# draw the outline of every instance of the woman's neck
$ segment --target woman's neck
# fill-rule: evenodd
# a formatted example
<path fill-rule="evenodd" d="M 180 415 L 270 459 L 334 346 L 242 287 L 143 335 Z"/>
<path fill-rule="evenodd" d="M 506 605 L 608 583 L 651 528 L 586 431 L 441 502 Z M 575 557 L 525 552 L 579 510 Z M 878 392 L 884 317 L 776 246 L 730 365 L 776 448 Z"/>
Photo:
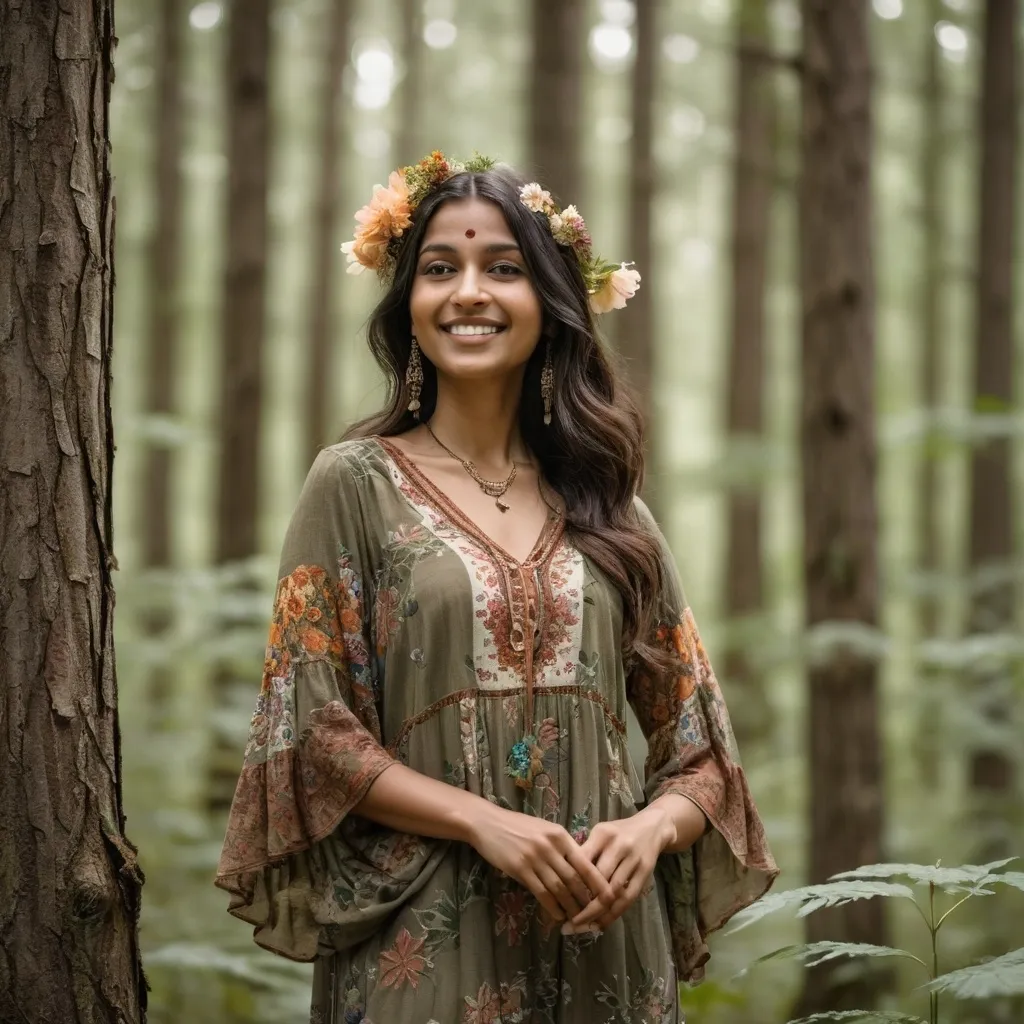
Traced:
<path fill-rule="evenodd" d="M 517 462 L 529 461 L 529 453 L 519 433 L 518 414 L 522 382 L 515 382 L 514 388 L 508 381 L 469 380 L 449 381 L 442 378 L 438 382 L 437 404 L 430 420 L 431 428 L 440 440 L 479 467 L 508 467 L 513 460 Z"/>

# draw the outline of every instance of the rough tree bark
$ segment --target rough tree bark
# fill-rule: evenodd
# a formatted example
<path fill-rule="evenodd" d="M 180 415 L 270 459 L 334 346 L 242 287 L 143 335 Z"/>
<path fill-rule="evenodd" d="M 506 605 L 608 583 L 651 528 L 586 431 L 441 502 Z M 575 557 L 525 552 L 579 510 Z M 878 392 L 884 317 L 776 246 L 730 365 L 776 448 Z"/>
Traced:
<path fill-rule="evenodd" d="M 975 409 L 1007 413 L 1013 406 L 1014 367 L 1013 303 L 1018 85 L 1017 55 L 1019 23 L 1019 0 L 987 0 L 984 16 L 984 58 L 980 115 L 981 133 L 981 164 L 978 179 L 979 214 L 974 356 Z M 971 632 L 1014 630 L 1014 581 L 1008 574 L 1014 547 L 1012 448 L 1009 439 L 1003 436 L 973 447 L 970 464 L 970 532 L 969 559 L 975 588 L 970 617 Z M 979 853 L 1001 856 L 1009 841 L 1004 802 L 1014 783 L 1013 760 L 1008 751 L 979 736 L 970 757 L 970 783 L 979 817 Z M 997 726 L 1005 717 L 1014 684 L 1005 666 L 991 675 L 976 678 L 975 692 L 980 713 Z"/>
<path fill-rule="evenodd" d="M 583 46 L 586 36 L 586 3 L 582 0 L 533 0 L 533 56 L 530 90 L 529 164 L 532 172 L 561 205 L 581 202 L 581 147 Z"/>
<path fill-rule="evenodd" d="M 243 7 L 234 8 L 229 16 L 227 70 L 228 174 L 225 273 L 221 336 L 222 347 L 219 460 L 215 560 L 220 565 L 247 559 L 257 552 L 262 355 L 264 346 L 264 312 L 267 248 L 267 193 L 269 150 L 269 0 L 251 0 Z M 241 752 L 238 737 L 217 731 L 213 738 L 207 803 L 212 811 L 224 811 L 230 804 L 238 776 Z M 235 705 L 239 684 L 228 670 L 219 670 L 214 677 L 215 703 L 224 710 Z"/>
<path fill-rule="evenodd" d="M 3 666 L 0 780 L 0 1020 L 30 1024 L 137 1024 L 145 1018 L 145 988 L 139 959 L 137 925 L 142 880 L 134 849 L 125 836 L 120 784 L 120 745 L 113 643 L 111 476 L 113 449 L 110 396 L 114 205 L 109 167 L 109 93 L 113 75 L 113 12 L 110 0 L 60 6 L 55 0 L 39 0 L 31 5 L 0 5 L 0 662 Z"/>
<path fill-rule="evenodd" d="M 328 441 L 329 398 L 334 390 L 330 369 L 330 354 L 333 335 L 332 299 L 339 263 L 337 242 L 340 177 L 340 120 L 342 116 L 342 80 L 348 57 L 350 10 L 349 0 L 333 0 L 324 62 L 320 110 L 323 118 L 320 137 L 320 164 L 313 232 L 313 275 L 309 332 L 309 362 L 307 382 L 307 411 L 304 459 L 311 463 L 318 449 Z"/>
<path fill-rule="evenodd" d="M 732 202 L 732 288 L 730 298 L 730 342 L 727 373 L 727 432 L 738 456 L 746 446 L 763 444 L 765 291 L 770 216 L 774 174 L 774 131 L 775 107 L 772 65 L 761 56 L 769 51 L 768 26 L 768 0 L 743 0 L 737 12 L 735 72 L 735 153 Z M 762 476 L 737 482 L 730 489 L 728 500 L 725 607 L 727 618 L 735 625 L 762 613 Z M 758 667 L 734 639 L 726 656 L 724 677 L 731 687 L 735 706 L 733 718 L 740 744 L 765 737 L 772 728 L 771 704 L 766 697 Z"/>
<path fill-rule="evenodd" d="M 656 180 L 653 152 L 653 121 L 656 72 L 656 3 L 640 3 L 636 9 L 635 34 L 635 55 L 632 86 L 632 118 L 633 132 L 630 150 L 628 256 L 644 276 L 651 275 L 654 266 L 651 217 Z M 648 466 L 654 469 L 657 464 L 654 394 L 655 366 L 653 293 L 649 279 L 619 315 L 621 319 L 615 326 L 621 352 L 628 361 L 629 373 L 646 427 Z M 655 473 L 649 472 L 644 487 L 644 498 L 657 519 L 660 513 Z"/>
<path fill-rule="evenodd" d="M 868 31 L 870 8 L 863 0 L 803 0 L 802 173 L 799 194 L 802 309 L 802 372 L 801 435 L 803 478 L 804 568 L 807 627 L 837 621 L 874 628 L 878 613 L 874 337 L 875 293 L 872 261 L 871 150 L 871 68 Z M 808 764 L 810 803 L 809 881 L 822 882 L 838 871 L 882 860 L 883 800 L 876 659 L 856 647 L 842 644 L 809 666 Z M 822 1011 L 874 1005 L 880 975 L 845 976 L 826 967 L 810 970 L 794 1017 Z M 808 938 L 885 943 L 882 900 L 865 900 L 808 917 Z"/>
<path fill-rule="evenodd" d="M 423 46 L 422 29 L 422 0 L 401 0 L 402 56 L 404 71 L 397 98 L 398 113 L 396 139 L 396 166 L 404 166 L 419 160 L 423 156 L 418 147 L 419 133 L 421 75 Z"/>
<path fill-rule="evenodd" d="M 177 375 L 178 270 L 181 257 L 181 108 L 182 23 L 185 9 L 180 0 L 162 0 L 156 64 L 157 151 L 155 164 L 156 212 L 153 234 L 149 242 L 149 329 L 147 343 L 146 406 L 150 416 L 171 417 L 176 412 L 174 391 Z M 171 499 L 173 448 L 156 436 L 149 442 L 144 478 L 141 533 L 143 566 L 152 570 L 170 567 L 172 554 Z M 154 711 L 160 720 L 165 714 L 174 677 L 167 666 L 154 667 L 149 687 Z M 172 623 L 166 608 L 153 608 L 142 625 L 155 637 L 165 632 Z"/>

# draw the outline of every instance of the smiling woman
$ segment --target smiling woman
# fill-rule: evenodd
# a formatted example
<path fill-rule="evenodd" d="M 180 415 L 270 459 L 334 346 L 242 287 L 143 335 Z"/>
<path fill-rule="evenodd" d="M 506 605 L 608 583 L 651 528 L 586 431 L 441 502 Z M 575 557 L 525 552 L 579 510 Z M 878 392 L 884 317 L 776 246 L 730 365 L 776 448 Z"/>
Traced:
<path fill-rule="evenodd" d="M 316 458 L 286 536 L 263 683 L 217 879 L 232 895 L 231 912 L 254 925 L 256 942 L 287 957 L 316 961 L 311 1021 L 347 1024 L 679 1022 L 676 982 L 700 978 L 708 955 L 704 936 L 763 893 L 777 873 L 735 752 L 728 714 L 663 538 L 637 494 L 643 475 L 641 421 L 595 331 L 594 314 L 623 305 L 640 283 L 636 271 L 600 260 L 576 207 L 558 208 L 547 191 L 481 159 L 460 167 L 438 153 L 395 174 L 358 215 L 358 236 L 345 246 L 353 269 L 374 268 L 389 287 L 370 321 L 369 342 L 390 386 L 386 407 Z M 643 785 L 629 762 L 626 704 L 631 704 L 650 745 Z"/>

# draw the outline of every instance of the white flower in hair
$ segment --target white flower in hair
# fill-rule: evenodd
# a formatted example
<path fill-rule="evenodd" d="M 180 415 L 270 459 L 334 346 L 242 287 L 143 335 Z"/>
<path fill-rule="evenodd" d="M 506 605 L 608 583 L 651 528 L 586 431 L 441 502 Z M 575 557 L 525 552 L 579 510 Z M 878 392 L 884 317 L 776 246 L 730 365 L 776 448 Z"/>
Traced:
<path fill-rule="evenodd" d="M 625 307 L 627 301 L 633 297 L 638 289 L 641 281 L 641 275 L 627 263 L 622 263 L 619 268 L 613 271 L 602 280 L 597 291 L 590 296 L 590 308 L 598 314 Z"/>
<path fill-rule="evenodd" d="M 520 197 L 523 204 L 533 212 L 544 213 L 554 206 L 551 195 L 536 182 L 533 182 L 523 186 L 520 190 Z"/>

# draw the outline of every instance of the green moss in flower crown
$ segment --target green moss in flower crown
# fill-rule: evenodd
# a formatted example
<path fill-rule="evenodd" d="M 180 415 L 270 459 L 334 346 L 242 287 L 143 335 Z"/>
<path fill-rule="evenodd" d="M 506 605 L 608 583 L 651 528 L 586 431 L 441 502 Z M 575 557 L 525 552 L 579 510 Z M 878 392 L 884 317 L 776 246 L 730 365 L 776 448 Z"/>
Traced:
<path fill-rule="evenodd" d="M 619 269 L 619 264 L 610 263 L 598 256 L 592 256 L 581 262 L 581 268 L 588 293 L 592 294 L 598 291 L 603 282 L 615 271 Z"/>
<path fill-rule="evenodd" d="M 441 151 L 436 150 L 415 165 L 411 165 L 403 169 L 403 175 L 409 194 L 410 205 L 414 210 L 430 192 L 460 170 L 461 166 L 450 163 Z"/>
<path fill-rule="evenodd" d="M 494 168 L 497 162 L 493 159 L 474 151 L 474 155 L 470 160 L 466 161 L 464 167 L 467 172 L 476 173 L 486 172 Z"/>

